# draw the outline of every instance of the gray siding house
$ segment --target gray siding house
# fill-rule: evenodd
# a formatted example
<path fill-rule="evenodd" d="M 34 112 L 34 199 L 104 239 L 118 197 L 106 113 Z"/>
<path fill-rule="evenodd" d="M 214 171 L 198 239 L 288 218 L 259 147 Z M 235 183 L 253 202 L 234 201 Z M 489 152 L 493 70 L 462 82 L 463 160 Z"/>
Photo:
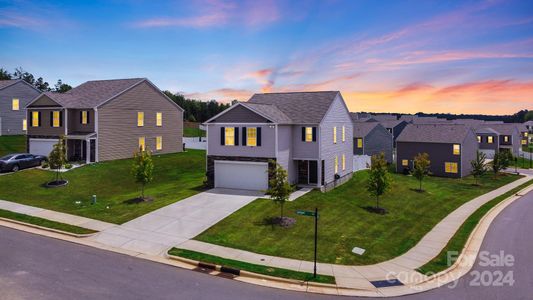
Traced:
<path fill-rule="evenodd" d="M 341 94 L 336 90 L 326 92 L 303 92 L 255 94 L 248 101 L 236 104 L 206 122 L 208 142 L 207 149 L 207 176 L 208 184 L 213 187 L 233 188 L 255 190 L 264 190 L 268 188 L 268 171 L 275 166 L 268 161 L 275 161 L 287 170 L 290 183 L 316 187 L 326 191 L 348 180 L 352 175 L 353 128 L 349 113 Z"/>
<path fill-rule="evenodd" d="M 27 124 L 26 119 L 26 105 L 41 93 L 38 89 L 23 80 L 18 79 L 16 80 L 0 80 L 0 135 L 22 135 L 26 133 Z"/>
<path fill-rule="evenodd" d="M 60 136 L 65 136 L 67 143 L 67 155 L 69 160 L 92 162 L 128 158 L 140 147 L 150 149 L 155 155 L 182 151 L 183 109 L 161 92 L 155 85 L 145 78 L 88 81 L 65 93 L 42 93 L 26 106 L 28 122 L 27 141 L 28 152 L 35 154 L 48 155 Z"/>
<path fill-rule="evenodd" d="M 490 128 L 481 128 L 476 130 L 477 140 L 479 148 L 479 151 L 485 153 L 486 157 L 490 159 L 494 158 L 494 154 L 498 152 L 499 146 L 499 133 L 494 130 Z"/>
<path fill-rule="evenodd" d="M 423 125 L 415 124 L 409 124 L 403 131 L 397 139 L 397 151 L 396 166 L 397 172 L 405 172 L 412 169 L 414 157 L 419 153 L 428 153 L 431 162 L 430 167 L 431 174 L 435 176 L 459 178 L 470 175 L 471 169 L 471 162 L 476 156 L 478 145 L 474 131 L 467 126 L 463 125 L 427 124 Z"/>
<path fill-rule="evenodd" d="M 523 132 L 520 131 L 522 127 L 521 124 L 509 123 L 504 123 L 500 124 L 485 124 L 475 131 L 478 136 L 478 142 L 480 142 L 480 149 L 490 149 L 485 151 L 489 157 L 500 151 L 510 151 L 515 156 L 519 156 L 519 150 L 523 142 Z M 492 134 L 487 135 L 487 131 Z M 489 136 L 493 136 L 492 140 Z"/>
<path fill-rule="evenodd" d="M 393 151 L 393 136 L 388 130 L 379 123 L 375 122 L 354 122 L 353 125 L 354 146 L 353 151 L 354 156 L 370 156 L 382 153 L 384 153 L 388 163 L 392 163 L 393 159 L 392 155 Z"/>

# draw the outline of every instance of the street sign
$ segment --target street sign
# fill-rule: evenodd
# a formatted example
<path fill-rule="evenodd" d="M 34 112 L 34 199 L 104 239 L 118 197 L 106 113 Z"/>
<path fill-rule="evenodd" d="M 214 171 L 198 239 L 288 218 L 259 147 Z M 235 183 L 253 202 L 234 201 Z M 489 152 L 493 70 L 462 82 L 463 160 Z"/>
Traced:
<path fill-rule="evenodd" d="M 298 210 L 297 209 L 296 214 L 306 216 L 315 216 L 315 212 L 311 211 Z"/>
<path fill-rule="evenodd" d="M 319 216 L 317 207 L 314 212 L 312 211 L 298 210 L 297 209 L 296 214 L 304 216 L 313 216 L 314 218 L 314 226 L 315 231 L 314 234 L 314 266 L 313 277 L 316 278 L 317 272 L 317 249 L 318 229 L 318 218 Z"/>

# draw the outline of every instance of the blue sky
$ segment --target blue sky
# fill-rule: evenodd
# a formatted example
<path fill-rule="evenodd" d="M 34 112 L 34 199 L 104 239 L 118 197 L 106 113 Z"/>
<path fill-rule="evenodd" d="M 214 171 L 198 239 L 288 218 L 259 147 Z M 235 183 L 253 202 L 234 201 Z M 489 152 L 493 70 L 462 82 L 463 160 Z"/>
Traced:
<path fill-rule="evenodd" d="M 525 1 L 223 1 L 219 0 L 193 1 L 0 1 L 0 66 L 12 70 L 19 66 L 52 82 L 60 78 L 74 86 L 87 80 L 130 77 L 147 77 L 161 88 L 202 99 L 245 100 L 255 92 L 318 90 L 340 90 L 352 111 L 447 112 L 511 113 L 524 108 L 533 109 L 533 1 Z"/>

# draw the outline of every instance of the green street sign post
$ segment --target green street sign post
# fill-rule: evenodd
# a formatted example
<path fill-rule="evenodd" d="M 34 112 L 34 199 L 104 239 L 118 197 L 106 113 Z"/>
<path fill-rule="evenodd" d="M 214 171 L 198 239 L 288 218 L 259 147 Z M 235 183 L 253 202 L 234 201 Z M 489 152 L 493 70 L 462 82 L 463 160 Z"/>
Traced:
<path fill-rule="evenodd" d="M 314 241 L 314 267 L 313 278 L 316 278 L 317 270 L 317 241 L 318 221 L 318 216 L 319 216 L 318 212 L 318 208 L 315 208 L 315 212 L 311 211 L 298 210 L 297 209 L 296 214 L 304 216 L 313 216 L 315 220 L 314 226 L 315 224 Z"/>

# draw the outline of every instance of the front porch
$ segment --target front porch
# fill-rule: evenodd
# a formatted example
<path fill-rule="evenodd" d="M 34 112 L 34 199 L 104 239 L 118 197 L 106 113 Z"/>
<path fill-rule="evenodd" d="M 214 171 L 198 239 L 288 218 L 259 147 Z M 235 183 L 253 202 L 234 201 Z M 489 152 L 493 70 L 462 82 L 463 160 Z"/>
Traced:
<path fill-rule="evenodd" d="M 66 141 L 67 153 L 67 159 L 70 161 L 79 161 L 83 162 L 88 163 L 96 162 L 97 155 L 96 154 L 96 133 L 77 133 L 75 132 L 66 136 L 65 137 Z"/>

